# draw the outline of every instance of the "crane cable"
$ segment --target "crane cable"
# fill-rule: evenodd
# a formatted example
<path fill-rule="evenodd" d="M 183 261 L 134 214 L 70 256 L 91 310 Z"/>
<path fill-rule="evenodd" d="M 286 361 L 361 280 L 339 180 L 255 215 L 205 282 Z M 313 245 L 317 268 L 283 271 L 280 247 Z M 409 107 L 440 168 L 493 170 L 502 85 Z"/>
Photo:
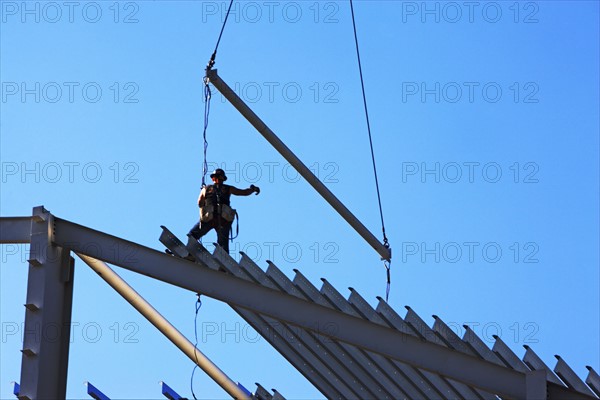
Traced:
<path fill-rule="evenodd" d="M 231 0 L 217 41 L 214 52 L 212 54 L 205 71 L 205 75 L 203 80 L 204 84 L 204 113 L 203 136 L 203 160 L 202 187 L 206 186 L 205 178 L 208 171 L 207 152 L 208 147 L 207 132 L 210 110 L 211 92 L 208 79 L 208 71 L 214 66 L 217 52 L 231 8 L 234 0 Z M 195 400 L 197 399 L 193 388 L 194 374 L 198 366 L 197 352 L 196 352 L 198 343 L 197 324 L 197 319 L 199 311 L 202 305 L 200 293 L 197 293 L 197 299 L 195 303 L 194 331 L 195 339 L 194 348 L 195 364 L 190 377 L 190 387 L 192 395 Z"/>
<path fill-rule="evenodd" d="M 390 247 L 385 230 L 384 219 L 382 207 L 375 159 L 368 111 L 361 62 L 356 27 L 353 5 L 352 0 L 350 0 L 350 8 L 351 12 L 355 43 L 361 86 L 364 107 L 369 141 L 374 174 L 376 189 L 383 236 L 383 243 L 386 248 Z M 386 302 L 388 301 L 391 283 L 390 270 L 391 264 L 391 260 L 384 260 L 384 265 L 386 269 L 387 278 L 386 295 Z"/>
<path fill-rule="evenodd" d="M 352 0 L 349 0 L 351 12 L 354 35 L 359 71 L 366 121 L 372 161 L 380 216 L 383 236 L 383 243 L 386 248 L 390 247 L 386 234 L 380 193 L 378 179 L 369 118 L 362 69 L 354 12 Z M 231 9 L 234 0 L 230 0 L 229 6 L 220 31 L 215 48 L 207 65 L 204 80 L 205 88 L 204 92 L 205 106 L 204 118 L 203 141 L 203 165 L 202 186 L 205 187 L 205 177 L 208 171 L 207 156 L 208 143 L 206 134 L 207 132 L 210 108 L 211 93 L 208 80 L 208 71 L 210 71 L 216 62 L 216 57 L 218 49 Z M 391 265 L 391 260 L 384 260 L 384 265 L 386 269 L 387 278 L 386 295 L 386 302 L 388 301 L 391 283 L 390 269 Z"/>
<path fill-rule="evenodd" d="M 233 2 L 233 0 L 230 0 L 230 2 L 222 27 L 215 46 L 215 49 L 207 65 L 207 66 L 206 70 L 209 71 L 214 66 L 218 47 L 220 43 L 230 12 Z"/>

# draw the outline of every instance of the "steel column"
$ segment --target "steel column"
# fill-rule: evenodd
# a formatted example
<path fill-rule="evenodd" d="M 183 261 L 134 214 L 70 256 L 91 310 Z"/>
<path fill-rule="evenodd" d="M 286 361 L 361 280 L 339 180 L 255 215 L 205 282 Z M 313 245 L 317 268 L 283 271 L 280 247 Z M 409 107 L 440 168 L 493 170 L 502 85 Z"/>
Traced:
<path fill-rule="evenodd" d="M 391 250 L 380 242 L 345 206 L 309 169 L 276 135 L 243 101 L 218 75 L 216 70 L 208 70 L 207 75 L 209 80 L 223 95 L 254 127 L 296 170 L 367 242 L 379 253 L 383 260 L 391 260 Z"/>
<path fill-rule="evenodd" d="M 65 399 L 66 391 L 72 303 L 74 263 L 67 250 L 52 244 L 53 226 L 53 216 L 42 207 L 35 207 L 30 221 L 31 239 L 25 319 L 19 399 Z"/>

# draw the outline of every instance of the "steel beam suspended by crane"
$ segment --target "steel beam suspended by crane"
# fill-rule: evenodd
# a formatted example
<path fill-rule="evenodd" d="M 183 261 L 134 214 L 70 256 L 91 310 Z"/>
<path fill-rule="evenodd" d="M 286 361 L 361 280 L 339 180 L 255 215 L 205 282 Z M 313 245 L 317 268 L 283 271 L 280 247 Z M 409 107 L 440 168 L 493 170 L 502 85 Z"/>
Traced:
<path fill-rule="evenodd" d="M 248 121 L 295 169 L 356 231 L 359 235 L 369 243 L 381 257 L 384 260 L 391 261 L 391 249 L 379 241 L 352 213 L 308 168 L 278 137 L 245 103 L 219 76 L 217 70 L 207 69 L 207 79 Z"/>

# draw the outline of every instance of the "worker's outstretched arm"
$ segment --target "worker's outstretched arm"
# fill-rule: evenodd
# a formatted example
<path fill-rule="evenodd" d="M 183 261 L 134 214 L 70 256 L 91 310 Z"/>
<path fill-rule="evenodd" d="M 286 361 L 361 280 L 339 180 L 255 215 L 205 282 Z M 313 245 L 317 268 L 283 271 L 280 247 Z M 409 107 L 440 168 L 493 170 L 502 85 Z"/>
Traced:
<path fill-rule="evenodd" d="M 258 195 L 260 192 L 260 188 L 256 186 L 252 185 L 251 184 L 250 188 L 244 189 L 239 189 L 235 187 L 231 186 L 230 193 L 234 195 L 243 196 L 247 196 L 253 194 L 251 193 L 255 193 Z"/>

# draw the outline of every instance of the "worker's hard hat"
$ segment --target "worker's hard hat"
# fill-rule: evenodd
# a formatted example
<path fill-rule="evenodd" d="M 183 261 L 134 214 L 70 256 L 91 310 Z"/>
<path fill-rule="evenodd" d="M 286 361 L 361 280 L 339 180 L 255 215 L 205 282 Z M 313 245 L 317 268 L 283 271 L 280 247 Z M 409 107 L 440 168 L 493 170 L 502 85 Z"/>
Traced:
<path fill-rule="evenodd" d="M 212 178 L 221 176 L 224 182 L 225 180 L 226 182 L 227 178 L 223 169 L 217 168 L 219 169 L 215 169 L 213 173 L 209 176 Z"/>

